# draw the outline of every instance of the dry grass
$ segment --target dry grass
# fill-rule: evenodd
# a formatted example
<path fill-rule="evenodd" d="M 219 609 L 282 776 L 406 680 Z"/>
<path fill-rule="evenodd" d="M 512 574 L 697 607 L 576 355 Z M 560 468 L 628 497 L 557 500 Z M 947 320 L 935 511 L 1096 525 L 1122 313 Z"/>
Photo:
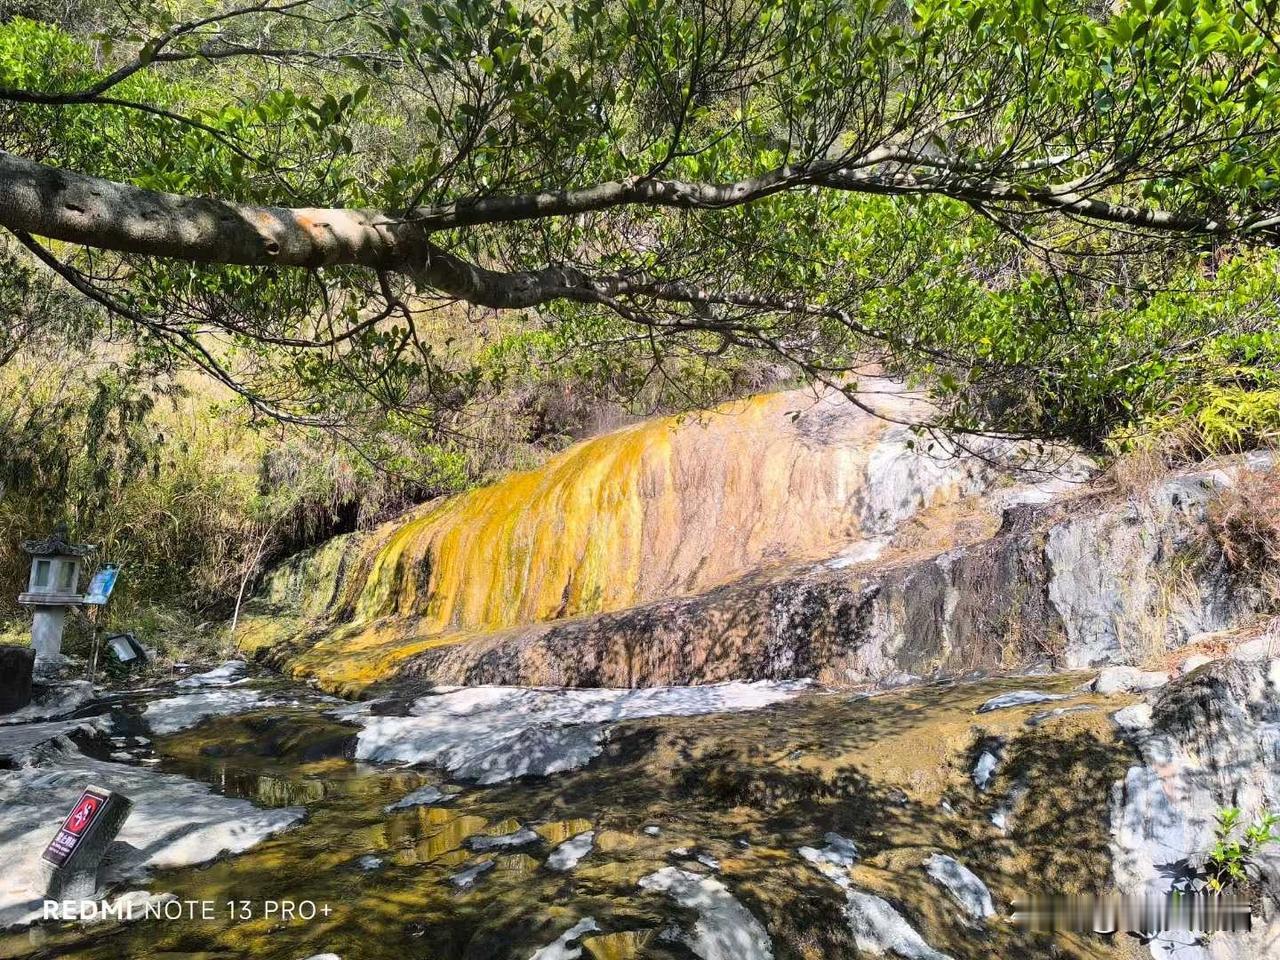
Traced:
<path fill-rule="evenodd" d="M 1144 669 L 1163 671 L 1173 675 L 1179 674 L 1185 662 L 1196 656 L 1206 656 L 1212 659 L 1219 659 L 1230 654 L 1239 646 L 1266 634 L 1274 628 L 1274 617 L 1261 617 L 1255 621 L 1239 628 L 1202 635 L 1199 639 L 1144 661 L 1141 665 Z"/>
<path fill-rule="evenodd" d="M 1280 472 L 1259 472 L 1242 470 L 1237 473 L 1231 486 L 1225 489 L 1210 505 L 1207 517 L 1210 531 L 1226 562 L 1235 572 L 1257 582 L 1273 603 L 1280 601 Z"/>
<path fill-rule="evenodd" d="M 1168 477 L 1174 468 L 1168 451 L 1162 447 L 1153 444 L 1142 446 L 1119 456 L 1111 463 L 1100 481 L 1101 486 L 1123 496 L 1132 497 L 1144 494 Z"/>

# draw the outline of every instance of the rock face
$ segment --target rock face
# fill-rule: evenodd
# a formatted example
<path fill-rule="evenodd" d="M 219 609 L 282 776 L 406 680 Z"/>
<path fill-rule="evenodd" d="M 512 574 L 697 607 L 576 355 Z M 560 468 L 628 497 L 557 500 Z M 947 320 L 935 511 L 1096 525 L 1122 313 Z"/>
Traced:
<path fill-rule="evenodd" d="M 424 649 L 473 636 L 641 608 L 626 624 L 637 632 L 646 628 L 645 604 L 706 595 L 753 572 L 821 562 L 832 572 L 874 559 L 889 536 L 922 511 L 990 490 L 1005 475 L 993 464 L 1021 462 L 1029 451 L 1012 444 L 984 443 L 984 457 L 944 458 L 916 446 L 909 426 L 870 415 L 838 394 L 795 391 L 752 397 L 697 417 L 657 419 L 595 438 L 556 455 L 541 467 L 414 511 L 374 532 L 337 541 L 279 569 L 253 606 L 278 619 L 251 618 L 240 639 L 243 649 L 299 638 L 284 658 L 293 671 L 315 676 L 333 688 L 354 688 L 384 678 L 402 661 Z M 899 384 L 871 379 L 870 403 L 892 420 L 911 421 L 920 405 Z M 694 605 L 671 626 L 679 631 L 700 608 Z"/>
<path fill-rule="evenodd" d="M 1207 508 L 1240 470 L 1272 470 L 1275 458 L 1262 453 L 1164 479 L 1127 494 L 1064 489 L 1063 482 L 999 489 L 992 469 L 975 458 L 941 464 L 911 446 L 908 428 L 888 425 L 835 400 L 777 393 L 700 421 L 653 421 L 581 444 L 534 471 L 421 510 L 374 533 L 336 543 L 281 568 L 259 598 L 242 642 L 269 648 L 272 662 L 345 693 L 390 679 L 436 683 L 629 687 L 809 677 L 834 685 L 892 682 L 903 677 L 1049 664 L 1069 668 L 1137 662 L 1200 633 L 1232 628 L 1257 613 L 1262 591 L 1232 573 L 1206 523 Z M 895 387 L 886 401 L 909 418 L 911 402 Z M 966 521 L 960 501 L 976 511 Z"/>
<path fill-rule="evenodd" d="M 992 538 L 921 560 L 832 568 L 824 563 L 781 577 L 754 577 L 703 594 L 593 617 L 523 628 L 426 650 L 406 662 L 399 675 L 449 683 L 540 683 L 617 686 L 698 682 L 736 677 L 777 678 L 812 676 L 834 684 L 889 681 L 903 674 L 923 675 L 1047 662 L 1070 668 L 1137 660 L 1203 632 L 1230 628 L 1253 617 L 1264 601 L 1258 588 L 1234 578 L 1205 525 L 1207 506 L 1233 480 L 1226 470 L 1208 470 L 1172 477 L 1142 494 L 1120 500 L 1099 496 L 1007 509 L 1002 529 Z M 1271 458 L 1256 456 L 1238 465 L 1244 469 L 1271 469 Z"/>
<path fill-rule="evenodd" d="M 1218 660 L 1171 684 L 1153 699 L 1149 724 L 1128 727 L 1128 733 L 1144 761 L 1131 767 L 1115 792 L 1112 821 L 1116 884 L 1122 891 L 1156 893 L 1197 888 L 1197 871 L 1214 842 L 1215 818 L 1221 809 L 1235 806 L 1242 811 L 1242 829 L 1264 813 L 1280 810 L 1280 659 L 1245 661 L 1232 657 Z M 1280 900 L 1274 887 L 1262 895 L 1262 916 L 1248 935 L 1214 935 L 1206 945 L 1187 933 L 1162 934 L 1150 943 L 1152 956 L 1196 960 L 1274 956 L 1280 954 Z M 1269 871 L 1274 885 L 1274 856 Z"/>

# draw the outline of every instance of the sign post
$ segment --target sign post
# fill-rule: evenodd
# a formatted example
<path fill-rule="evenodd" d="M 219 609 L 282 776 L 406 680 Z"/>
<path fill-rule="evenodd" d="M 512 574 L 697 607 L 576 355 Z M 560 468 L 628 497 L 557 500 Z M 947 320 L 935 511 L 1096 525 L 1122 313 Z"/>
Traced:
<path fill-rule="evenodd" d="M 91 899 L 97 889 L 99 869 L 109 846 L 119 832 L 132 807 L 132 801 L 122 795 L 91 784 L 84 789 L 42 854 L 47 897 L 58 900 Z"/>
<path fill-rule="evenodd" d="M 109 599 L 118 578 L 119 568 L 114 565 L 108 564 L 95 573 L 81 602 L 89 609 L 89 616 L 92 627 L 92 654 L 89 679 L 91 684 L 95 678 L 98 655 L 98 610 L 105 606 Z"/>

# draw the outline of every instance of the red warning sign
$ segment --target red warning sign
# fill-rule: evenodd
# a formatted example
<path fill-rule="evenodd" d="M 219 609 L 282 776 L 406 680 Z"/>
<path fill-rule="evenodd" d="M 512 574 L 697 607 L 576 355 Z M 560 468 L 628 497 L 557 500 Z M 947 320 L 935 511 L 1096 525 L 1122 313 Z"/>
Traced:
<path fill-rule="evenodd" d="M 77 835 L 81 835 L 95 817 L 103 802 L 101 798 L 86 792 L 82 796 L 71 814 L 64 823 L 64 829 Z"/>
<path fill-rule="evenodd" d="M 109 800 L 109 795 L 92 788 L 86 788 L 72 809 L 55 836 L 50 842 L 42 855 L 43 859 L 58 866 L 63 866 L 74 852 Z"/>

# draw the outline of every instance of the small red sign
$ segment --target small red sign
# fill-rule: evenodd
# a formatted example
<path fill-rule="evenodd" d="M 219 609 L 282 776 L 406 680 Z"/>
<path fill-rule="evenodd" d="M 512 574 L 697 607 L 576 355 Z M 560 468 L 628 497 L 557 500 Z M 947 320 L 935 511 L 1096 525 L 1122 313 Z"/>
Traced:
<path fill-rule="evenodd" d="M 93 820 L 101 806 L 102 802 L 100 798 L 86 792 L 82 797 L 64 824 L 64 829 L 76 835 L 81 835 Z"/>
<path fill-rule="evenodd" d="M 86 833 L 108 801 L 109 796 L 92 788 L 85 789 L 43 854 L 44 859 L 58 866 L 63 865 L 79 845 Z"/>

